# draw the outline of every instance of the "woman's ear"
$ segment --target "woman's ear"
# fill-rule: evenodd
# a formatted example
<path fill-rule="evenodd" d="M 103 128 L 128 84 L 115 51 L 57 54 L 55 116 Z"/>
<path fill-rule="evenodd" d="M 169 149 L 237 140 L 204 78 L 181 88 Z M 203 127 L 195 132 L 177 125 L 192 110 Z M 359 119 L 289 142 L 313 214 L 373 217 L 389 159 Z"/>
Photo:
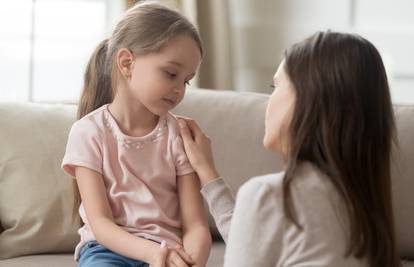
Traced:
<path fill-rule="evenodd" d="M 133 54 L 129 49 L 125 48 L 122 48 L 118 50 L 116 60 L 117 58 L 117 65 L 118 69 L 122 75 L 125 79 L 129 79 L 131 76 L 132 68 L 134 59 L 134 55 Z"/>

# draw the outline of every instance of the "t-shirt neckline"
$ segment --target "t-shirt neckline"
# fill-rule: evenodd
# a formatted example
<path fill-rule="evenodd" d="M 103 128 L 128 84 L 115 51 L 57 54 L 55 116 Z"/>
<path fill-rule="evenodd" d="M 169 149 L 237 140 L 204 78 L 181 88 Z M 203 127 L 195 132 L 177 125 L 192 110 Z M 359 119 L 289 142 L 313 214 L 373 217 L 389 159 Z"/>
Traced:
<path fill-rule="evenodd" d="M 141 141 L 152 140 L 152 141 L 158 137 L 162 131 L 166 126 L 166 121 L 165 116 L 160 116 L 156 125 L 152 131 L 147 134 L 143 136 L 131 136 L 124 133 L 120 128 L 118 124 L 108 108 L 110 104 L 106 104 L 104 107 L 104 114 L 106 121 L 107 121 L 106 126 L 108 126 L 116 136 L 119 139 L 134 141 Z"/>

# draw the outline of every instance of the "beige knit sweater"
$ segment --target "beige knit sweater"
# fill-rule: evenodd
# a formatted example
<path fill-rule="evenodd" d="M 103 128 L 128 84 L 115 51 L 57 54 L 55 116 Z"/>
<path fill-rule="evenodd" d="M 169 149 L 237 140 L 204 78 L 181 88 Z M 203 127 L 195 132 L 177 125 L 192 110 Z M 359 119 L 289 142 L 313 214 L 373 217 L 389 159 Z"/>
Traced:
<path fill-rule="evenodd" d="M 291 188 L 293 201 L 299 222 L 304 230 L 299 229 L 285 217 L 283 208 L 282 185 L 283 173 L 274 174 L 252 178 L 240 188 L 235 201 L 228 187 L 222 179 L 217 179 L 204 186 L 201 191 L 208 204 L 220 232 L 227 245 L 225 256 L 225 267 L 272 267 L 276 266 L 327 267 L 357 267 L 368 266 L 366 259 L 359 260 L 353 257 L 345 257 L 346 247 L 348 239 L 348 224 L 344 206 L 338 193 L 330 181 L 312 165 L 306 162 L 300 166 Z"/>

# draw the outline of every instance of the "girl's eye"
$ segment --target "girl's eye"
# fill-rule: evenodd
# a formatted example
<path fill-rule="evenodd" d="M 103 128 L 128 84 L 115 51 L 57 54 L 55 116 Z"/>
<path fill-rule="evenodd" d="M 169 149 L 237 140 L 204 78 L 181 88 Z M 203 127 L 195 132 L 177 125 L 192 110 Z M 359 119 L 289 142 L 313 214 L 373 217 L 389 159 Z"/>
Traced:
<path fill-rule="evenodd" d="M 177 74 L 167 71 L 165 71 L 168 76 L 172 79 L 174 79 L 177 75 Z"/>
<path fill-rule="evenodd" d="M 273 84 L 270 84 L 270 87 L 274 89 L 277 87 Z"/>

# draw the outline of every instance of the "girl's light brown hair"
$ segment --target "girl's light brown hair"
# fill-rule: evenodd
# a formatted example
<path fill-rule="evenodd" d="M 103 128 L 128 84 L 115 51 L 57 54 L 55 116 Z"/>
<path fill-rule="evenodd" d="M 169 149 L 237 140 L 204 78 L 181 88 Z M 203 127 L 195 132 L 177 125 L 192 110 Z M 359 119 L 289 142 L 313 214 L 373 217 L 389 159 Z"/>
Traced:
<path fill-rule="evenodd" d="M 179 36 L 187 36 L 193 39 L 198 46 L 202 55 L 203 53 L 202 43 L 199 34 L 191 22 L 178 12 L 153 1 L 145 1 L 138 3 L 126 11 L 126 13 L 116 26 L 111 36 L 100 43 L 93 53 L 87 65 L 84 77 L 84 85 L 78 108 L 77 117 L 79 119 L 94 110 L 112 101 L 115 94 L 115 90 L 119 73 L 116 67 L 116 55 L 118 50 L 122 48 L 127 48 L 136 56 L 159 52 L 173 39 Z M 73 212 L 75 218 L 80 202 L 80 197 L 76 182 L 74 180 L 73 185 L 75 200 Z"/>
<path fill-rule="evenodd" d="M 290 190 L 298 164 L 305 161 L 312 163 L 328 176 L 342 197 L 345 204 L 350 224 L 350 239 L 345 257 L 352 255 L 358 258 L 367 257 L 370 266 L 393 267 L 400 266 L 396 243 L 392 206 L 390 169 L 391 151 L 394 142 L 395 130 L 394 117 L 385 69 L 379 53 L 371 43 L 358 35 L 330 32 L 319 32 L 294 46 L 285 53 L 285 70 L 295 89 L 296 101 L 289 131 L 290 145 L 286 172 L 283 187 L 285 199 L 284 208 L 288 217 L 299 227 Z"/>

